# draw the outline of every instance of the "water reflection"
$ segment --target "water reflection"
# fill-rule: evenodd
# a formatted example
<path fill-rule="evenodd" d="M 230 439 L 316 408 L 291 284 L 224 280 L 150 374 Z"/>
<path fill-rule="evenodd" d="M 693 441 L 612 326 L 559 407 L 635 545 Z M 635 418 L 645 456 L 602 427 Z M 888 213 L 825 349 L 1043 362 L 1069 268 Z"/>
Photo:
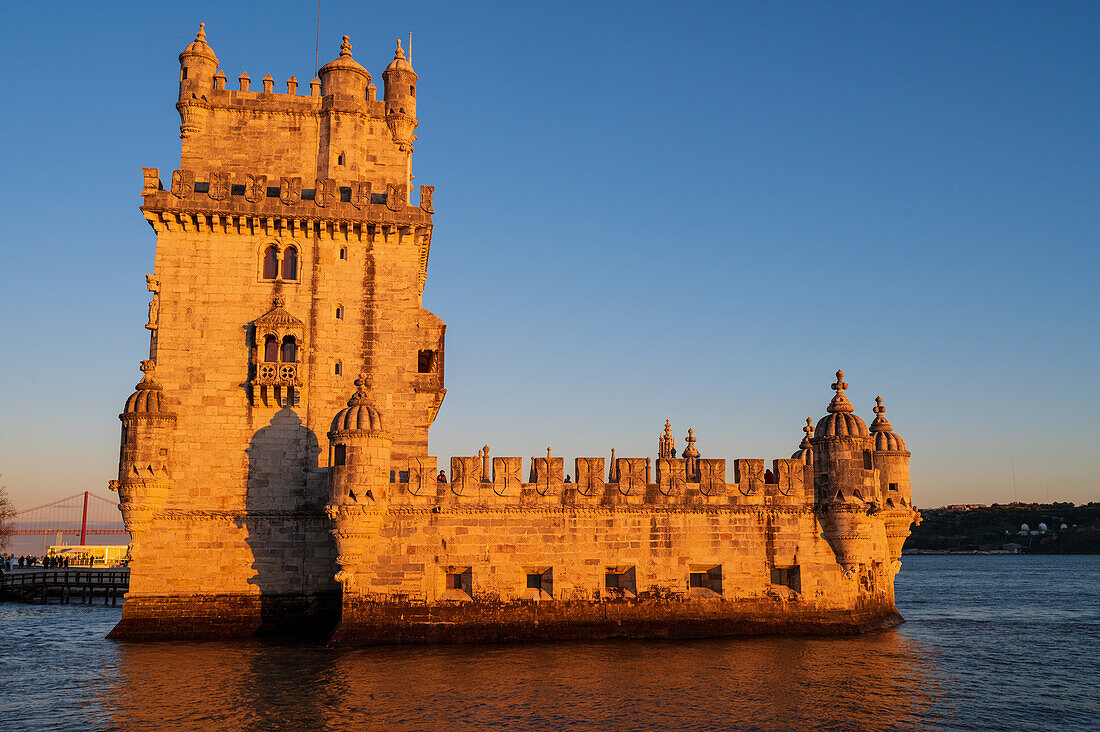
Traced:
<path fill-rule="evenodd" d="M 227 730 L 312 729 L 431 729 L 445 726 L 460 729 L 543 729 L 557 727 L 580 729 L 879 729 L 911 728 L 927 710 L 935 684 L 918 642 L 893 630 L 855 638 L 831 639 L 768 638 L 651 643 L 631 642 L 557 643 L 468 647 L 407 647 L 336 651 L 304 645 L 185 643 L 119 645 L 115 679 L 102 699 L 111 727 L 128 728 L 211 726 Z"/>

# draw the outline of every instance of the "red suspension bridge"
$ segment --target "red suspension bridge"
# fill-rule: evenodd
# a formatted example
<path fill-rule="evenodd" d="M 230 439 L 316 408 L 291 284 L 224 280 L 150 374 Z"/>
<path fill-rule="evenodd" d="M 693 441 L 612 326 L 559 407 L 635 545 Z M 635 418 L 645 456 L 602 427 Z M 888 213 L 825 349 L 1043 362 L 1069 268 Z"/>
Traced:
<path fill-rule="evenodd" d="M 88 536 L 123 536 L 127 534 L 122 522 L 117 500 L 110 500 L 86 491 L 42 505 L 16 512 L 11 533 L 16 536 L 57 536 L 59 541 L 68 536 L 79 536 L 80 545 L 85 545 Z"/>

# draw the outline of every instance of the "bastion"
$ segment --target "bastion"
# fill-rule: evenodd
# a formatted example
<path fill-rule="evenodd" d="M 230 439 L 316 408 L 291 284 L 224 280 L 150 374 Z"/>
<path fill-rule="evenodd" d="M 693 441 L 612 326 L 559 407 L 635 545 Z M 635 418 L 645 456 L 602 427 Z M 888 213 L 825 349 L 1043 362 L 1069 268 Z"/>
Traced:
<path fill-rule="evenodd" d="M 570 465 L 550 452 L 527 459 L 490 455 L 489 446 L 440 466 L 428 453 L 428 432 L 444 400 L 445 323 L 421 304 L 434 225 L 433 186 L 411 186 L 418 77 L 400 44 L 382 75 L 382 99 L 369 72 L 353 58 L 349 39 L 300 94 L 294 76 L 279 93 L 270 74 L 254 92 L 246 72 L 231 91 L 202 27 L 180 56 L 181 163 L 166 187 L 156 169 L 144 169 L 142 213 L 157 235 L 154 272 L 148 275 L 150 351 L 141 381 L 123 409 L 119 478 L 112 482 L 131 541 L 131 587 L 112 637 L 122 639 L 225 638 L 294 634 L 341 645 L 588 638 L 683 638 L 765 633 L 853 633 L 898 624 L 893 588 L 902 545 L 919 513 L 912 507 L 907 448 L 888 421 L 880 398 L 870 427 L 853 411 L 840 370 L 824 418 L 807 421 L 804 439 L 789 460 L 702 458 L 690 429 L 680 456 L 667 421 L 653 457 L 577 457 Z"/>

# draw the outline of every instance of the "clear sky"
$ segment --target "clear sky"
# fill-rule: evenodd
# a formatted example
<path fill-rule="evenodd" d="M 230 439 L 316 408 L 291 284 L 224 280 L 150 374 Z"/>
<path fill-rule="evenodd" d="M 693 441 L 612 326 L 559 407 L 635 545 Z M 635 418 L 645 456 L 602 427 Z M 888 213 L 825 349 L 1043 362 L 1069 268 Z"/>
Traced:
<path fill-rule="evenodd" d="M 835 369 L 845 369 L 853 403 L 869 423 L 876 393 L 911 450 L 914 499 L 918 505 L 1021 500 L 1100 500 L 1097 455 L 1100 190 L 1100 4 L 1047 2 L 681 3 L 377 3 L 321 1 L 320 63 L 337 56 L 341 34 L 350 34 L 356 58 L 379 79 L 398 38 L 414 32 L 412 59 L 419 76 L 416 183 L 436 185 L 436 226 L 424 304 L 448 322 L 447 399 L 432 432 L 432 455 L 471 455 L 487 442 L 495 455 L 597 455 L 652 455 L 665 418 L 671 418 L 679 448 L 693 426 L 703 457 L 787 457 L 797 447 L 805 417 L 824 415 Z M 202 20 L 227 77 L 312 78 L 316 28 L 315 3 L 3 3 L 0 225 L 0 354 L 0 478 L 21 508 L 87 489 L 103 495 L 117 468 L 120 411 L 147 351 L 145 273 L 153 269 L 154 235 L 140 215 L 141 167 L 178 168 L 177 57 Z"/>

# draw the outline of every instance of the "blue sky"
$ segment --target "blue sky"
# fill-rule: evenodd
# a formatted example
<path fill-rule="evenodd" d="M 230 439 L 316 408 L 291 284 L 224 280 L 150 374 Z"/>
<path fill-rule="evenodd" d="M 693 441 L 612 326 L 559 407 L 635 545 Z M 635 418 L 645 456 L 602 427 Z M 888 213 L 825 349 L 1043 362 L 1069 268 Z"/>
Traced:
<path fill-rule="evenodd" d="M 911 447 L 914 500 L 925 507 L 958 502 L 1100 499 L 1094 456 L 1100 396 L 1092 371 L 1098 359 L 1100 192 L 1098 4 L 1092 3 L 459 3 L 369 3 L 322 1 L 320 63 L 336 57 L 341 34 L 350 34 L 356 58 L 379 78 L 398 38 L 414 32 L 413 63 L 419 75 L 416 183 L 436 185 L 436 229 L 424 303 L 448 323 L 447 400 L 432 431 L 432 455 L 472 454 L 487 442 L 495 455 L 565 455 L 653 455 L 664 419 L 671 418 L 679 445 L 692 426 L 704 457 L 787 457 L 797 446 L 804 417 L 823 415 L 835 369 L 844 368 L 857 411 L 870 422 L 875 394 L 884 396 L 892 423 Z M 120 410 L 147 347 L 145 272 L 153 270 L 154 236 L 138 212 L 142 167 L 178 167 L 177 56 L 202 20 L 227 76 L 312 77 L 316 16 L 312 3 L 176 3 L 3 5 L 4 95 L 0 307 L 6 323 L 0 367 L 0 478 L 21 508 L 87 489 L 103 494 L 117 467 Z"/>

